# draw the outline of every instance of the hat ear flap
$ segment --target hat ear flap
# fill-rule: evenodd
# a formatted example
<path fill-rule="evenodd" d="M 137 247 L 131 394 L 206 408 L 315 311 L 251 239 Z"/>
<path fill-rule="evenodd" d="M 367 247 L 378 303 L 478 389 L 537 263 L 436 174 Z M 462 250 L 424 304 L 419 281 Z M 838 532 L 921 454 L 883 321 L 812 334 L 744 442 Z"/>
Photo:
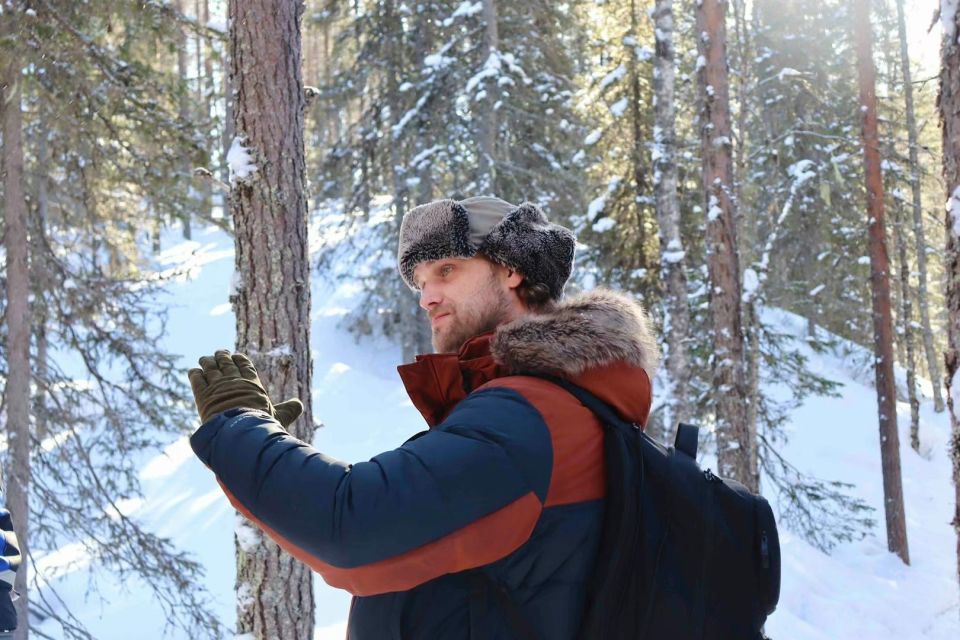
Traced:
<path fill-rule="evenodd" d="M 540 207 L 530 202 L 524 202 L 500 221 L 491 231 L 478 250 L 495 262 L 517 269 L 530 283 L 547 285 L 552 298 L 556 300 L 562 296 L 563 289 L 572 269 L 576 239 L 569 230 L 561 226 L 550 223 Z"/>
<path fill-rule="evenodd" d="M 422 262 L 454 257 L 459 258 L 470 258 L 476 254 L 477 248 L 470 242 L 470 224 L 467 212 L 457 201 L 446 199 L 421 205 L 407 212 L 401 223 L 398 251 L 398 265 L 401 275 L 410 289 L 416 289 L 413 276 L 414 269 Z"/>

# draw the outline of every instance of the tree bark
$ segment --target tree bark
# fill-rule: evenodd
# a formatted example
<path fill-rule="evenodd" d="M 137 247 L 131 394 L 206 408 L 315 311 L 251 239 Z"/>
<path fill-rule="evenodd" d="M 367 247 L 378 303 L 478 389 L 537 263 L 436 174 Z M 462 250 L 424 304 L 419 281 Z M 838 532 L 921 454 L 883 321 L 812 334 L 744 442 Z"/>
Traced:
<path fill-rule="evenodd" d="M 947 404 L 951 425 L 950 451 L 955 498 L 955 505 L 952 523 L 957 537 L 957 577 L 960 584 L 960 406 L 957 406 L 960 381 L 957 377 L 957 371 L 960 364 L 960 46 L 957 41 L 957 35 L 960 31 L 960 12 L 956 12 L 952 25 L 948 25 L 941 46 L 941 68 L 938 103 L 942 136 L 943 158 L 943 175 L 947 196 L 946 228 L 945 287 L 947 310 L 947 349 L 945 355 L 947 394 Z"/>
<path fill-rule="evenodd" d="M 33 401 L 34 429 L 35 438 L 41 441 L 49 436 L 46 407 L 49 369 L 48 363 L 49 341 L 46 329 L 49 315 L 45 293 L 54 285 L 49 275 L 49 269 L 43 256 L 43 243 L 42 238 L 48 225 L 49 205 L 48 173 L 44 171 L 36 172 L 35 179 L 36 212 L 30 232 L 30 272 L 31 284 L 35 292 L 32 313 L 32 329 L 35 337 L 36 353 L 34 370 L 35 393 Z M 37 167 L 49 167 L 50 162 L 48 116 L 47 110 L 41 107 L 38 117 L 39 127 L 37 138 Z"/>
<path fill-rule="evenodd" d="M 304 147 L 304 97 L 301 76 L 300 22 L 303 6 L 296 0 L 229 0 L 231 84 L 236 88 L 234 124 L 257 169 L 251 175 L 234 181 L 230 195 L 230 209 L 235 225 L 236 270 L 240 280 L 232 298 L 237 322 L 237 350 L 250 354 L 272 398 L 300 397 L 305 406 L 304 415 L 288 429 L 293 436 L 309 443 L 312 439 L 310 328 L 310 301 Z M 309 640 L 313 636 L 314 608 L 311 571 L 239 516 L 236 542 L 238 634 L 248 633 L 258 640 Z"/>
<path fill-rule="evenodd" d="M 226 51 L 224 51 L 221 63 L 224 67 L 222 75 L 222 89 L 224 100 L 224 120 L 221 132 L 221 146 L 222 168 L 221 180 L 226 184 L 230 180 L 228 165 L 226 158 L 234 137 L 235 129 L 235 110 L 234 81 L 231 66 L 232 53 L 230 51 L 232 44 L 232 38 L 226 44 Z M 228 17 L 230 15 L 228 6 Z"/>
<path fill-rule="evenodd" d="M 710 306 L 713 328 L 713 389 L 716 396 L 716 426 L 719 474 L 737 480 L 753 490 L 757 490 L 756 434 L 750 432 L 746 412 L 747 401 L 741 309 L 741 289 L 734 194 L 728 73 L 725 36 L 725 3 L 721 0 L 703 0 L 698 6 L 696 16 L 699 50 L 705 63 L 698 73 L 701 101 L 701 130 L 703 178 L 707 216 L 706 243 L 710 288 Z"/>
<path fill-rule="evenodd" d="M 390 109 L 390 125 L 387 129 L 392 132 L 403 114 L 399 91 L 400 79 L 404 74 L 402 55 L 403 28 L 393 0 L 385 0 L 383 4 L 387 38 L 387 99 Z M 415 297 L 400 278 L 395 280 L 396 327 L 404 363 L 414 362 L 416 354 L 423 353 L 419 340 L 418 324 L 427 324 Z M 390 147 L 390 162 L 393 181 L 394 227 L 398 231 L 408 205 L 409 191 L 406 181 L 409 169 L 409 159 L 402 141 L 394 139 Z"/>
<path fill-rule="evenodd" d="M 911 415 L 910 442 L 911 446 L 915 451 L 919 451 L 919 401 L 917 393 L 916 376 L 916 360 L 913 336 L 912 317 L 913 310 L 912 295 L 910 284 L 910 272 L 906 239 L 903 229 L 903 208 L 902 203 L 898 198 L 894 211 L 894 240 L 897 248 L 900 271 L 901 295 L 900 299 L 901 319 L 901 325 L 900 330 L 906 353 L 906 376 L 907 392 Z"/>
<path fill-rule="evenodd" d="M 689 364 L 687 350 L 689 319 L 685 251 L 680 231 L 680 215 L 676 158 L 675 101 L 675 70 L 673 0 L 657 0 L 654 8 L 655 52 L 653 76 L 654 98 L 654 151 L 653 156 L 654 186 L 661 253 L 661 280 L 666 285 L 663 300 L 664 332 L 667 341 L 666 364 L 670 386 L 663 424 L 665 435 L 672 431 L 674 422 L 689 422 L 692 417 L 692 404 L 689 397 Z"/>
<path fill-rule="evenodd" d="M 872 34 L 868 0 L 856 0 L 853 15 L 857 57 L 861 111 L 863 115 L 862 129 L 867 197 L 868 226 L 871 270 L 871 285 L 874 332 L 875 367 L 888 548 L 909 565 L 909 557 L 902 487 L 895 393 L 892 319 L 890 297 L 889 262 L 886 245 L 884 222 L 884 200 L 877 125 L 877 104 L 875 92 L 875 71 L 872 55 Z"/>
<path fill-rule="evenodd" d="M 751 53 L 750 30 L 747 26 L 747 7 L 744 0 L 732 0 L 731 5 L 734 16 L 733 20 L 738 66 L 735 73 L 737 101 L 736 138 L 734 173 L 734 198 L 736 205 L 735 224 L 740 234 L 739 245 L 747 253 L 740 252 L 740 265 L 753 263 L 752 249 L 759 245 L 755 236 L 758 228 L 756 212 L 751 208 L 745 208 L 742 195 L 747 162 L 747 116 L 750 111 L 748 81 L 752 60 Z M 746 431 L 751 434 L 752 445 L 756 448 L 759 398 L 760 392 L 760 354 L 759 319 L 757 311 L 758 299 L 757 292 L 752 292 L 742 297 L 742 310 L 744 345 L 745 394 L 747 398 L 745 409 Z M 756 477 L 753 486 L 759 487 L 759 459 L 752 469 Z M 752 456 L 759 457 L 755 451 Z"/>
<path fill-rule="evenodd" d="M 217 143 L 217 136 L 214 129 L 213 98 L 215 91 L 213 57 L 213 44 L 207 36 L 199 41 L 204 53 L 203 58 L 202 94 L 201 107 L 206 141 L 205 166 L 211 168 L 213 153 Z M 213 216 L 214 199 L 212 185 L 210 180 L 205 179 L 200 181 L 201 209 L 200 216 L 205 220 L 211 220 Z M 203 0 L 199 18 L 203 26 L 209 24 L 210 20 L 209 0 Z"/>
<path fill-rule="evenodd" d="M 16 47 L 6 47 L 5 63 L 0 71 L 0 107 L 3 119 L 4 212 L 5 223 L 4 246 L 6 251 L 7 341 L 6 349 L 8 372 L 4 393 L 8 452 L 6 508 L 11 512 L 22 556 L 27 559 L 29 544 L 29 491 L 31 479 L 30 452 L 30 384 L 32 375 L 29 360 L 31 329 L 29 298 L 28 218 L 24 187 L 22 120 L 21 106 L 23 79 L 21 72 L 22 64 Z M 14 634 L 14 640 L 27 640 L 29 604 L 26 568 L 16 573 L 15 588 L 21 595 L 15 603 L 19 624 Z M 15 40 L 16 28 L 15 11 L 1 17 L 3 21 L 2 35 Z"/>
<path fill-rule="evenodd" d="M 939 412 L 943 411 L 945 406 L 941 389 L 941 376 L 934 346 L 929 309 L 926 258 L 926 247 L 921 196 L 920 166 L 918 155 L 918 133 L 913 99 L 912 78 L 910 67 L 903 0 L 897 0 L 898 27 L 902 73 L 905 101 L 910 165 L 910 180 L 912 199 L 913 225 L 916 247 L 918 278 L 918 288 L 917 292 L 922 330 L 922 336 L 928 372 L 933 389 L 935 410 Z"/>
<path fill-rule="evenodd" d="M 630 208 L 634 210 L 636 235 L 635 248 L 637 264 L 646 265 L 646 239 L 647 233 L 643 213 L 645 205 L 641 204 L 650 190 L 648 182 L 649 170 L 646 161 L 649 146 L 644 134 L 644 124 L 643 109 L 645 102 L 641 85 L 640 66 L 637 59 L 636 44 L 639 40 L 639 31 L 636 0 L 630 0 L 630 33 L 635 43 L 624 43 L 623 47 L 628 61 L 627 72 L 629 80 L 632 135 L 632 145 L 633 201 Z M 664 422 L 664 430 L 669 429 L 668 424 Z"/>
<path fill-rule="evenodd" d="M 497 166 L 496 150 L 497 128 L 497 113 L 496 104 L 499 94 L 496 76 L 492 79 L 488 78 L 484 81 L 485 97 L 483 101 L 483 112 L 480 118 L 479 143 L 480 155 L 477 195 L 494 195 L 496 188 Z M 497 7 L 495 0 L 482 0 L 482 12 L 485 23 L 484 40 L 484 65 L 499 65 L 499 44 Z"/>
<path fill-rule="evenodd" d="M 190 195 L 192 190 L 187 188 L 192 183 L 191 170 L 188 159 L 184 157 L 179 169 L 180 175 L 180 184 L 187 193 L 186 202 L 187 206 L 178 213 L 181 221 L 183 238 L 188 240 L 192 237 L 189 207 L 194 204 L 194 199 Z M 187 36 L 182 25 L 177 26 L 177 66 L 178 78 L 184 88 L 189 87 L 188 67 Z M 191 121 L 190 96 L 189 90 L 185 90 L 178 98 L 178 118 L 185 123 Z M 178 13 L 186 15 L 184 0 L 174 0 L 174 8 Z M 200 39 L 197 35 L 197 65 L 200 69 Z"/>

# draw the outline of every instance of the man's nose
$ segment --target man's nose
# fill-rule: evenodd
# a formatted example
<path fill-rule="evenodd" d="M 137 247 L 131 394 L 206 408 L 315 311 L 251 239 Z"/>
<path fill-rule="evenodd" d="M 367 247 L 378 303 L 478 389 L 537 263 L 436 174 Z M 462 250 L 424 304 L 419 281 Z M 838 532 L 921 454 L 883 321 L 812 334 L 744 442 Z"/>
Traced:
<path fill-rule="evenodd" d="M 420 292 L 420 298 L 419 305 L 425 310 L 429 311 L 434 307 L 439 304 L 442 300 L 438 287 L 431 284 L 424 284 Z"/>

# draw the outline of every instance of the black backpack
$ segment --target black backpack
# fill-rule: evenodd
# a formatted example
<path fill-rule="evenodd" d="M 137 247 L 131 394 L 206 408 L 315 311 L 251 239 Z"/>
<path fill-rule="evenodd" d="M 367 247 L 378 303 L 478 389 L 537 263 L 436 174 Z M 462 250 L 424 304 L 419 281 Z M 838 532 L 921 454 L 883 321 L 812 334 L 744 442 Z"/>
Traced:
<path fill-rule="evenodd" d="M 602 537 L 596 565 L 588 587 L 588 604 L 578 637 L 583 640 L 759 640 L 765 638 L 762 629 L 767 616 L 775 610 L 780 591 L 780 551 L 776 523 L 768 502 L 736 481 L 721 478 L 696 465 L 697 427 L 680 424 L 674 447 L 667 448 L 650 438 L 637 425 L 624 422 L 612 408 L 584 389 L 560 378 L 545 378 L 567 390 L 596 415 L 604 426 L 607 491 Z M 498 587 L 497 593 L 519 640 L 551 640 L 539 637 L 504 590 Z"/>

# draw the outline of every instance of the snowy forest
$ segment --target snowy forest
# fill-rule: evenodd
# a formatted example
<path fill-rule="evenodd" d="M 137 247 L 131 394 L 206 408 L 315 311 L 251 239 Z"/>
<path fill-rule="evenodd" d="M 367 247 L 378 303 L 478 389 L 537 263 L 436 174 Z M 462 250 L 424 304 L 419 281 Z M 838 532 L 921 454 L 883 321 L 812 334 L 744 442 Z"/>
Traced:
<path fill-rule="evenodd" d="M 767 497 L 776 513 L 783 559 L 782 592 L 765 631 L 776 640 L 957 639 L 960 635 L 960 356 L 960 15 L 957 0 L 111 0 L 0 0 L 0 236 L 0 387 L 0 476 L 24 563 L 16 575 L 17 639 L 219 638 L 293 640 L 344 638 L 350 602 L 234 510 L 187 442 L 200 424 L 186 372 L 201 357 L 223 348 L 250 354 L 271 397 L 300 398 L 306 410 L 288 432 L 334 458 L 355 463 L 396 447 L 425 426 L 397 378 L 396 367 L 432 350 L 429 322 L 397 271 L 397 238 L 404 213 L 434 199 L 494 195 L 512 203 L 531 202 L 577 235 L 576 262 L 566 295 L 605 286 L 629 294 L 650 312 L 662 355 L 646 433 L 671 444 L 678 421 L 701 425 L 700 464 Z"/>

